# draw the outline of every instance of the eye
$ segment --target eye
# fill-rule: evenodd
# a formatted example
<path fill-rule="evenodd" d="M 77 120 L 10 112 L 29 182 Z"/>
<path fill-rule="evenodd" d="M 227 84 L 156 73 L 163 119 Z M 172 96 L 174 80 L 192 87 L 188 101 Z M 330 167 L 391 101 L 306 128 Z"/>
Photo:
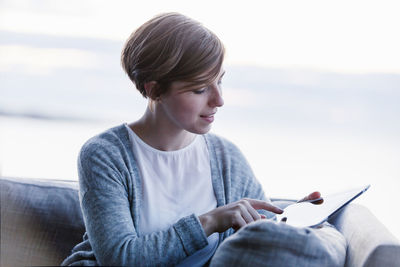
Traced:
<path fill-rule="evenodd" d="M 204 87 L 203 89 L 195 90 L 191 91 L 196 94 L 200 94 L 204 93 L 206 89 Z"/>

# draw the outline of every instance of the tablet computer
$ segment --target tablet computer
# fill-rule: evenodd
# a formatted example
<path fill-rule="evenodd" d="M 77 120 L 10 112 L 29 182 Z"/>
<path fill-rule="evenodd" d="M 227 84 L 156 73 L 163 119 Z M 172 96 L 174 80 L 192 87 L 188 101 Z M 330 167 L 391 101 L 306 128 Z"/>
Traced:
<path fill-rule="evenodd" d="M 323 197 L 323 204 L 314 204 L 309 201 L 301 202 L 290 205 L 284 209 L 284 213 L 277 215 L 277 220 L 280 222 L 284 222 L 290 225 L 300 227 L 315 227 L 321 224 L 327 220 L 336 213 L 344 207 L 362 194 L 371 186 L 369 185 L 357 188 L 334 194 Z"/>

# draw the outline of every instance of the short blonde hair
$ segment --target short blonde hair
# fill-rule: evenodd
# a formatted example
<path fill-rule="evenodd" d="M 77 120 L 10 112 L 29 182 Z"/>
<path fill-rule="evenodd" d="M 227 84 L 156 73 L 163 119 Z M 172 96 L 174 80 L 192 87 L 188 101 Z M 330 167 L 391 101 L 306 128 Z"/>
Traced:
<path fill-rule="evenodd" d="M 223 63 L 225 50 L 223 44 L 215 34 L 198 22 L 179 13 L 165 13 L 157 16 L 146 22 L 135 31 L 131 35 L 126 42 L 121 54 L 121 63 L 123 68 L 136 87 L 144 97 L 156 98 L 167 91 L 171 83 L 175 81 L 184 81 L 194 85 L 208 84 L 217 78 Z M 155 93 L 149 96 L 145 92 L 144 84 L 151 81 L 155 81 L 160 85 Z"/>

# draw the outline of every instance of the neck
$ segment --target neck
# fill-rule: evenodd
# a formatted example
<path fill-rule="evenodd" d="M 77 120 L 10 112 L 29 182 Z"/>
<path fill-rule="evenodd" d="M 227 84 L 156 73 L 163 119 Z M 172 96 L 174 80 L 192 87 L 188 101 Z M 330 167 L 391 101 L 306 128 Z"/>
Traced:
<path fill-rule="evenodd" d="M 195 137 L 195 134 L 189 132 L 169 124 L 167 120 L 161 118 L 147 108 L 145 114 L 137 121 L 130 124 L 129 123 L 129 127 L 146 143 L 156 149 L 164 151 L 171 151 L 178 150 L 185 147 L 191 143 Z"/>

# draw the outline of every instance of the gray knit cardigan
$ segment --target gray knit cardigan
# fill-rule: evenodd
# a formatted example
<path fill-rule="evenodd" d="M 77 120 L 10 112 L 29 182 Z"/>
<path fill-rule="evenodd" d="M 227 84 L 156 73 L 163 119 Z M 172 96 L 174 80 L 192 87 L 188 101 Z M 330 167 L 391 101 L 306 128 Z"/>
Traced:
<path fill-rule="evenodd" d="M 86 230 L 83 241 L 74 247 L 70 256 L 61 265 L 97 265 L 130 266 L 158 266 L 175 265 L 184 259 L 208 244 L 207 238 L 198 218 L 195 214 L 182 218 L 166 230 L 160 231 L 145 235 L 141 235 L 139 225 L 140 209 L 142 198 L 142 187 L 137 164 L 126 127 L 122 124 L 106 131 L 88 140 L 81 149 L 78 160 L 80 199 Z M 237 147 L 225 139 L 209 133 L 204 135 L 210 155 L 211 174 L 213 187 L 217 201 L 218 207 L 233 202 L 243 198 L 266 199 L 260 184 L 256 179 L 249 165 Z M 232 228 L 225 232 L 220 234 L 219 243 L 234 232 Z M 269 218 L 271 213 L 264 212 Z"/>

